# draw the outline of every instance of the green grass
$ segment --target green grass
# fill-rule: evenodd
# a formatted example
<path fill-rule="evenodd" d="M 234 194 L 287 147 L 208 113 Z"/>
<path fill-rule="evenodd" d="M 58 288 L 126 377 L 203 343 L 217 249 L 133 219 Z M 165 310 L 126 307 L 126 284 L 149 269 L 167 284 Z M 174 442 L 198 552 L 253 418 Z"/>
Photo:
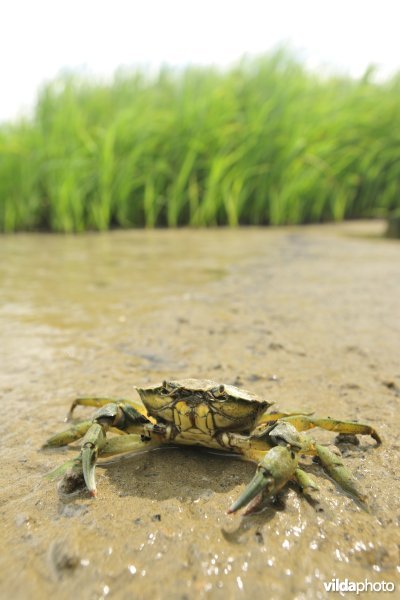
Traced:
<path fill-rule="evenodd" d="M 164 69 L 154 78 L 141 73 L 116 75 L 112 83 L 106 84 L 71 76 L 52 82 L 40 92 L 33 118 L 0 126 L 0 230 L 9 231 L 42 229 L 66 232 L 79 232 L 87 229 L 104 230 L 113 227 L 195 226 L 253 224 L 290 224 L 328 221 L 385 214 L 400 205 L 400 75 L 381 85 L 374 83 L 370 71 L 359 81 L 341 77 L 324 78 L 308 72 L 287 53 L 281 51 L 269 56 L 243 62 L 226 72 L 210 68 Z"/>

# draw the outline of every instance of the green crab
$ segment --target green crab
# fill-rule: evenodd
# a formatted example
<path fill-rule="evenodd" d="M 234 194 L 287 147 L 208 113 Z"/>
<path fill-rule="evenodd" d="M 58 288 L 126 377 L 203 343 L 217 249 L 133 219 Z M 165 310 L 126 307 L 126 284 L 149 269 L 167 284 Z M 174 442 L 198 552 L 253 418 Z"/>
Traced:
<path fill-rule="evenodd" d="M 369 434 L 379 445 L 382 441 L 375 429 L 368 425 L 352 421 L 341 421 L 330 418 L 316 418 L 312 414 L 296 413 L 268 412 L 271 403 L 235 386 L 220 384 L 210 380 L 184 379 L 176 381 L 165 381 L 160 385 L 137 389 L 142 402 L 92 397 L 79 398 L 74 401 L 69 412 L 70 419 L 76 406 L 89 406 L 99 408 L 91 419 L 79 422 L 68 429 L 51 437 L 44 447 L 62 446 L 83 438 L 79 457 L 69 461 L 49 474 L 56 477 L 69 472 L 66 477 L 79 478 L 83 475 L 86 486 L 92 496 L 96 495 L 95 469 L 97 458 L 150 449 L 163 444 L 174 444 L 206 447 L 237 454 L 257 464 L 256 475 L 227 512 L 233 513 L 245 506 L 250 513 L 259 505 L 263 496 L 273 497 L 290 480 L 294 479 L 304 491 L 318 488 L 314 480 L 298 464 L 304 455 L 316 456 L 327 472 L 343 489 L 361 502 L 366 501 L 352 475 L 345 467 L 340 457 L 301 432 L 317 427 L 344 434 Z M 108 431 L 122 435 L 108 437 Z"/>

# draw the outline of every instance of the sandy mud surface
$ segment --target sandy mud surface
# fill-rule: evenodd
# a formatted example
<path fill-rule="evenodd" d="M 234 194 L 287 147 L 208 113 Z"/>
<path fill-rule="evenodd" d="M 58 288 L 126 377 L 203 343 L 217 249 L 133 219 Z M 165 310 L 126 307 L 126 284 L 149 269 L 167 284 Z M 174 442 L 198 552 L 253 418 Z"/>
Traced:
<path fill-rule="evenodd" d="M 324 584 L 333 579 L 399 583 L 400 505 L 399 489 L 400 373 L 400 243 L 382 239 L 383 223 L 374 222 L 304 228 L 188 231 L 132 231 L 80 236 L 20 235 L 0 238 L 0 321 L 2 340 L 0 349 L 1 437 L 1 511 L 0 596 L 5 599 L 196 598 L 326 598 Z M 319 482 L 318 502 L 309 503 L 292 484 L 288 485 L 275 503 L 268 502 L 261 513 L 252 516 L 226 515 L 226 510 L 254 475 L 254 465 L 233 458 L 190 449 L 163 449 L 117 460 L 97 469 L 98 497 L 92 500 L 85 492 L 71 497 L 61 495 L 45 474 L 77 453 L 75 449 L 40 450 L 45 439 L 65 427 L 63 421 L 72 398 L 83 395 L 136 397 L 132 386 L 182 377 L 208 378 L 237 384 L 271 400 L 284 410 L 305 410 L 344 419 L 358 419 L 375 426 L 385 442 L 378 448 L 370 437 L 360 438 L 360 443 L 339 445 L 346 462 L 370 500 L 368 513 L 342 493 L 316 463 L 308 467 Z M 334 435 L 324 432 L 316 434 L 323 443 L 334 442 Z M 88 414 L 82 407 L 76 415 L 82 418 Z"/>

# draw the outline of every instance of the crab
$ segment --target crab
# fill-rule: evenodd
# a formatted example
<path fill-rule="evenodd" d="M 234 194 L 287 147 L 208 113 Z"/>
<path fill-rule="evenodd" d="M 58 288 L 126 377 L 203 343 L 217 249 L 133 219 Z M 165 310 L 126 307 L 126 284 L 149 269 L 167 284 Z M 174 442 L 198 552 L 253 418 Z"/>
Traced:
<path fill-rule="evenodd" d="M 136 388 L 142 402 L 93 397 L 78 398 L 73 402 L 68 415 L 70 420 L 76 406 L 90 406 L 98 409 L 90 420 L 80 421 L 66 430 L 53 436 L 46 442 L 45 447 L 63 446 L 83 438 L 79 456 L 63 464 L 51 473 L 51 477 L 63 476 L 78 480 L 83 478 L 87 489 L 92 496 L 96 495 L 95 469 L 98 456 L 103 458 L 128 452 L 136 452 L 166 444 L 200 446 L 236 454 L 247 460 L 257 463 L 256 472 L 252 480 L 228 510 L 230 514 L 246 507 L 245 513 L 254 511 L 265 497 L 273 498 L 289 480 L 295 480 L 306 494 L 318 487 L 313 478 L 299 466 L 300 459 L 308 455 L 316 457 L 329 475 L 343 490 L 362 503 L 366 503 L 366 498 L 359 488 L 356 480 L 343 464 L 341 457 L 302 432 L 317 427 L 342 434 L 370 435 L 379 445 L 382 441 L 375 429 L 369 425 L 353 421 L 342 421 L 331 418 L 317 418 L 311 413 L 267 412 L 272 403 L 236 386 L 199 379 L 185 379 L 176 381 L 165 381 L 160 385 Z M 109 437 L 109 432 L 123 434 Z"/>

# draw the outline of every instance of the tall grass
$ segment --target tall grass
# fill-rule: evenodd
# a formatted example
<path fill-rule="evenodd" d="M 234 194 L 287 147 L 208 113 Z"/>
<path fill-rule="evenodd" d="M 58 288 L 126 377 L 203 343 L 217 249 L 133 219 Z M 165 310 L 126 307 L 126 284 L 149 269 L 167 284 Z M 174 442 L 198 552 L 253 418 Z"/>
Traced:
<path fill-rule="evenodd" d="M 33 118 L 1 126 L 0 131 L 0 231 L 37 229 L 70 232 L 88 229 L 104 230 L 110 227 L 201 226 L 224 224 L 294 224 L 370 216 L 400 206 L 400 75 L 383 84 L 375 84 L 369 72 L 359 81 L 340 77 L 322 78 L 308 72 L 289 55 L 282 51 L 266 57 L 245 61 L 225 73 L 212 68 L 163 69 L 153 78 L 141 73 L 116 75 L 112 83 L 106 84 L 71 76 L 52 82 L 41 91 Z"/>

